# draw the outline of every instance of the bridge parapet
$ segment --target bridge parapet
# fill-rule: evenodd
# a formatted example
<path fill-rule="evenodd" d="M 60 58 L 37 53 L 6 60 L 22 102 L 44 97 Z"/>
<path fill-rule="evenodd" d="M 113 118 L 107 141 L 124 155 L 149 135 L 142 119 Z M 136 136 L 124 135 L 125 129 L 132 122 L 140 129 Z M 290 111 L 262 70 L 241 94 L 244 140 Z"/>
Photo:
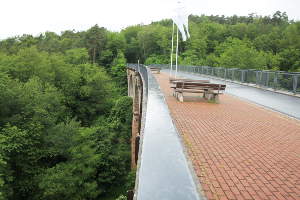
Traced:
<path fill-rule="evenodd" d="M 143 106 L 138 110 L 138 106 L 134 106 L 133 110 L 141 114 L 140 121 L 138 128 L 133 123 L 133 130 L 138 131 L 132 135 L 136 145 L 133 149 L 138 157 L 136 165 L 137 171 L 136 183 L 134 197 L 135 200 L 154 200 L 159 199 L 182 200 L 195 200 L 204 199 L 200 195 L 201 188 L 194 175 L 193 169 L 189 163 L 180 137 L 172 120 L 163 95 L 155 79 L 149 70 L 144 65 L 128 64 L 128 80 L 129 96 L 133 95 L 134 103 Z M 139 91 L 144 93 L 141 95 L 136 93 L 134 88 L 138 87 L 136 83 L 139 79 L 144 89 Z M 135 96 L 142 96 L 142 103 L 137 103 L 139 98 Z M 129 76 L 137 76 L 135 79 Z M 133 117 L 135 121 L 138 118 Z M 130 86 L 131 83 L 135 85 Z"/>

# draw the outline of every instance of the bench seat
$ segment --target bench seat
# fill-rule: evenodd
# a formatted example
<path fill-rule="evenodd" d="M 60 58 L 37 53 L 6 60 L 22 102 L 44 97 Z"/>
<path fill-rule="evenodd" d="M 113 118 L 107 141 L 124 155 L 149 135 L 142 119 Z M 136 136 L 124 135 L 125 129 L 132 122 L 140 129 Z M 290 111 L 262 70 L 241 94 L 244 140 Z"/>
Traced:
<path fill-rule="evenodd" d="M 206 91 L 204 90 L 189 89 L 182 89 L 184 90 L 180 89 L 175 89 L 175 92 L 182 93 L 186 92 L 189 93 L 203 93 Z"/>

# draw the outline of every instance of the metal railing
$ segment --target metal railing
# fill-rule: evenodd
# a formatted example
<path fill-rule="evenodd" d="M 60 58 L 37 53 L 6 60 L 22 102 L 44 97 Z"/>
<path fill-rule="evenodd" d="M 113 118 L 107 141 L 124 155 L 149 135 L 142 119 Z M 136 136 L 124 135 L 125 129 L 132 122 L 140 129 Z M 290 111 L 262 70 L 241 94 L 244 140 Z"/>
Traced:
<path fill-rule="evenodd" d="M 177 67 L 179 71 L 195 73 L 205 75 L 217 77 L 221 79 L 228 80 L 241 83 L 245 83 L 258 86 L 265 88 L 276 90 L 282 90 L 294 93 L 295 94 L 300 94 L 300 72 L 271 71 L 265 70 L 246 69 L 232 68 L 215 67 L 203 66 L 183 66 L 181 65 Z M 159 67 L 163 69 L 169 69 L 171 65 L 164 65 L 154 64 L 153 66 Z M 172 68 L 175 69 L 175 66 Z"/>
<path fill-rule="evenodd" d="M 133 69 L 137 72 L 140 73 L 142 80 L 143 78 L 144 90 L 145 94 L 147 97 L 148 87 L 148 75 L 147 68 L 142 64 L 133 64 L 129 63 L 128 65 L 127 63 L 127 67 Z"/>

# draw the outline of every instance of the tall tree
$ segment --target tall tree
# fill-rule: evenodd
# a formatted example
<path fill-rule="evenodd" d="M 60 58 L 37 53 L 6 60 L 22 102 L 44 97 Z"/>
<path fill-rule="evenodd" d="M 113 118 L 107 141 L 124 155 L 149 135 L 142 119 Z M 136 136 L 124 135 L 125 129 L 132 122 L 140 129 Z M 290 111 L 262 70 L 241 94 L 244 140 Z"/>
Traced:
<path fill-rule="evenodd" d="M 91 60 L 93 64 L 96 64 L 100 56 L 102 51 L 104 48 L 107 41 L 107 31 L 105 28 L 101 27 L 101 28 L 97 25 L 96 25 L 87 30 L 87 31 L 85 35 L 85 39 L 86 45 L 88 49 Z"/>

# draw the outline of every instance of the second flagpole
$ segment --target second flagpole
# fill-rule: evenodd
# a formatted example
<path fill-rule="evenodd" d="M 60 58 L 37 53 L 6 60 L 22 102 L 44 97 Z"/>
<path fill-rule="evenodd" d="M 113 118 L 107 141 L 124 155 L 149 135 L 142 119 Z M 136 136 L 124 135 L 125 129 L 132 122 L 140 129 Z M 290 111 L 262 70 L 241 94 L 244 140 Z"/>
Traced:
<path fill-rule="evenodd" d="M 172 45 L 171 52 L 171 56 L 170 60 L 171 58 L 170 71 L 170 78 L 172 76 L 173 64 L 173 56 L 174 42 L 174 34 L 175 24 L 173 20 L 173 24 L 172 39 Z"/>
<path fill-rule="evenodd" d="M 178 48 L 179 38 L 179 34 L 178 25 L 177 28 L 177 38 L 176 53 L 176 67 L 175 78 L 177 78 L 178 63 Z"/>

